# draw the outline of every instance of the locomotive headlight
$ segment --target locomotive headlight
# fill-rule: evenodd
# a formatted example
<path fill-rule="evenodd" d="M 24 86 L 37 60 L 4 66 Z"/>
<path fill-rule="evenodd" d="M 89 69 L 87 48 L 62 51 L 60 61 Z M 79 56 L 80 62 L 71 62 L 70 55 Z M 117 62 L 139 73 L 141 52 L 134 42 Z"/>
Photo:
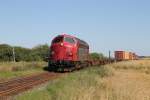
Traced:
<path fill-rule="evenodd" d="M 63 43 L 59 44 L 62 46 L 63 46 Z"/>

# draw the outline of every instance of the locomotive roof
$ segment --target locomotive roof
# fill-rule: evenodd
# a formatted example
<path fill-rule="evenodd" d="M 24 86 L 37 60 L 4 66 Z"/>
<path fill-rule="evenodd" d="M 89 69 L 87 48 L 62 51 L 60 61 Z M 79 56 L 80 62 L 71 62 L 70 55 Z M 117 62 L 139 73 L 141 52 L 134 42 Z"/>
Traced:
<path fill-rule="evenodd" d="M 84 46 L 89 47 L 88 43 L 87 43 L 84 41 L 78 38 L 71 35 L 65 34 L 60 35 L 58 36 L 66 36 L 74 38 L 78 41 L 79 44 Z"/>
<path fill-rule="evenodd" d="M 76 38 L 78 41 L 80 45 L 84 45 L 88 47 L 90 46 L 84 41 L 78 38 Z"/>

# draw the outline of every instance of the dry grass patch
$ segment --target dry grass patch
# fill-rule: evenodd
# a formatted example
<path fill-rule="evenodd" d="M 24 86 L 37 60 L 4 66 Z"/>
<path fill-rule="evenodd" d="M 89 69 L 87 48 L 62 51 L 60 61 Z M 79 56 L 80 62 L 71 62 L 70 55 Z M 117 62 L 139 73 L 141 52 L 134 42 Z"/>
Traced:
<path fill-rule="evenodd" d="M 115 73 L 115 76 L 111 77 L 108 78 L 103 80 L 103 84 L 104 84 L 106 88 L 102 89 L 100 93 L 102 93 L 100 94 L 104 96 L 99 100 L 150 100 L 150 76 L 144 73 L 139 72 L 135 71 L 120 70 Z"/>
<path fill-rule="evenodd" d="M 44 71 L 43 68 L 48 64 L 45 62 L 14 62 L 16 63 L 12 62 L 1 62 L 0 65 L 0 81 L 2 81 L 6 79 L 17 77 L 19 76 L 30 75 L 35 73 L 39 73 Z"/>
<path fill-rule="evenodd" d="M 0 65 L 0 72 L 13 71 L 20 71 L 33 69 L 38 68 L 42 68 L 48 65 L 47 64 L 46 62 L 1 62 Z"/>
<path fill-rule="evenodd" d="M 118 69 L 123 69 L 128 70 L 128 69 L 141 71 L 146 73 L 149 74 L 150 72 L 150 60 L 136 60 L 132 61 L 124 61 L 115 63 L 111 65 L 113 68 Z"/>

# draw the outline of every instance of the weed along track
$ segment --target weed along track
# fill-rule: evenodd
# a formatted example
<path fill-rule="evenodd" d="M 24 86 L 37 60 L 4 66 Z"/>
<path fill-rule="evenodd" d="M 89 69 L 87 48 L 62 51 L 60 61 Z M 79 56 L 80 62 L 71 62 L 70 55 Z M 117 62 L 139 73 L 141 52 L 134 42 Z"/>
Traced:
<path fill-rule="evenodd" d="M 0 83 L 0 97 L 2 97 L 11 96 L 24 91 L 28 89 L 30 89 L 37 85 L 39 85 L 45 82 L 56 78 L 62 74 L 50 72 L 48 73 L 47 71 L 46 73 L 42 73 L 37 75 L 34 75 L 26 77 L 18 78 L 14 79 L 4 82 Z"/>

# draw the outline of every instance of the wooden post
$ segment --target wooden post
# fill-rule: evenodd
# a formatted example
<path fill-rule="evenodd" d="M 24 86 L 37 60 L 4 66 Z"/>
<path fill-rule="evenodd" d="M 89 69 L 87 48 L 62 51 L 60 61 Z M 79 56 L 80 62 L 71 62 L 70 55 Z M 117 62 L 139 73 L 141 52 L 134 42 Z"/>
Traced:
<path fill-rule="evenodd" d="M 15 50 L 13 46 L 13 62 L 16 62 L 15 55 Z"/>

